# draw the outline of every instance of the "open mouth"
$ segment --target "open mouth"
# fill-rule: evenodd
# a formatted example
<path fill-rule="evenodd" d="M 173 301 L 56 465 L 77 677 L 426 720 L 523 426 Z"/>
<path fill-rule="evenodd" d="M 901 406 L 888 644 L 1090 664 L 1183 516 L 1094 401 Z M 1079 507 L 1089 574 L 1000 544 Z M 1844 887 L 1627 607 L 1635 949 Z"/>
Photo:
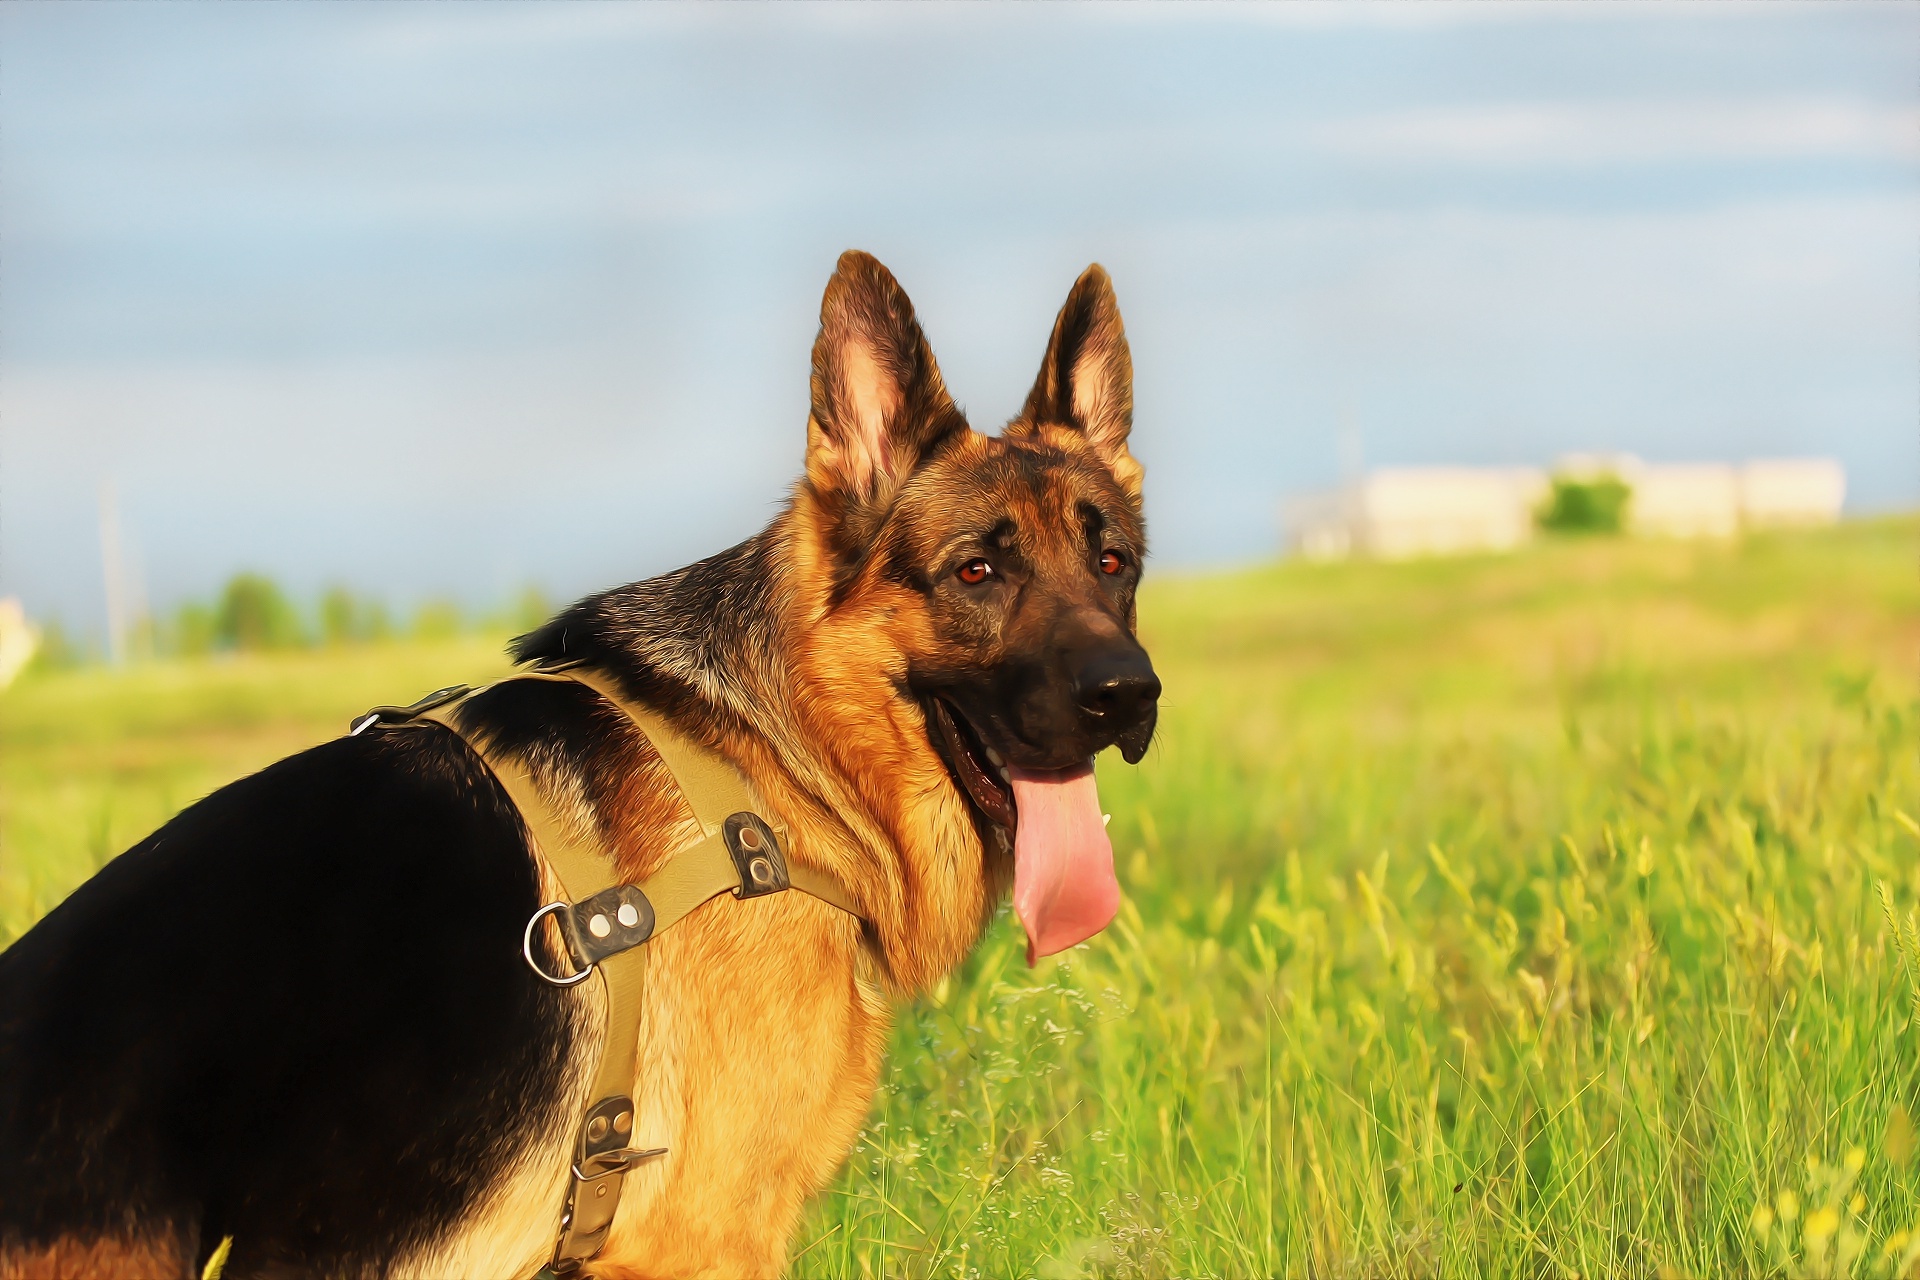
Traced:
<path fill-rule="evenodd" d="M 983 739 L 963 712 L 938 696 L 931 699 L 931 717 L 947 760 L 963 791 L 982 814 L 1014 834 L 1014 906 L 1029 938 L 1028 960 L 1062 951 L 1101 931 L 1117 911 L 1119 892 L 1091 759 L 1062 769 L 1031 769 L 1008 765 Z"/>
<path fill-rule="evenodd" d="M 944 698 L 936 696 L 930 699 L 935 724 L 945 749 L 944 753 L 963 790 L 978 809 L 992 821 L 1012 832 L 1017 828 L 1017 813 L 1013 797 L 1011 772 L 998 753 L 984 743 L 968 719 Z"/>

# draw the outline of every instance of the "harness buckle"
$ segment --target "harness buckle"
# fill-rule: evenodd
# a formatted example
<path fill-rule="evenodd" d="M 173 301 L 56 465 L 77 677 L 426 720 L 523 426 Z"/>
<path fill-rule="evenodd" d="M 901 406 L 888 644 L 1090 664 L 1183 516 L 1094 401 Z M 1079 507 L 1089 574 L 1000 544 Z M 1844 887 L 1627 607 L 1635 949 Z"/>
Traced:
<path fill-rule="evenodd" d="M 652 935 L 655 925 L 655 911 L 644 891 L 635 884 L 618 884 L 600 891 L 572 905 L 562 918 L 569 945 L 577 964 L 589 967 L 608 957 L 645 943 Z"/>
<path fill-rule="evenodd" d="M 574 1167 L 574 1175 L 581 1180 L 589 1180 L 613 1172 L 624 1172 L 649 1159 L 667 1154 L 667 1147 L 645 1149 L 629 1148 L 595 1154 Z"/>
<path fill-rule="evenodd" d="M 640 1163 L 666 1154 L 666 1148 L 639 1149 L 628 1146 L 637 1116 L 631 1097 L 615 1094 L 597 1101 L 584 1115 L 576 1145 L 576 1157 L 571 1166 L 568 1194 L 551 1268 L 557 1276 L 571 1276 L 600 1252 L 617 1211 L 625 1174 Z"/>
<path fill-rule="evenodd" d="M 656 921 L 654 907 L 638 884 L 614 885 L 574 904 L 559 900 L 543 906 L 529 920 L 523 935 L 523 958 L 538 977 L 553 986 L 568 987 L 581 982 L 603 959 L 644 944 L 652 935 Z M 563 979 L 547 972 L 533 955 L 533 935 L 541 920 L 551 914 L 558 916 L 564 942 L 577 971 Z"/>
<path fill-rule="evenodd" d="M 472 691 L 467 685 L 455 685 L 438 690 L 408 706 L 376 706 L 350 722 L 348 736 L 356 736 L 377 723 L 396 724 L 406 723 L 429 711 L 464 697 Z"/>
<path fill-rule="evenodd" d="M 724 822 L 723 831 L 726 845 L 740 878 L 739 887 L 733 891 L 736 897 L 745 900 L 784 891 L 791 886 L 786 861 L 771 826 L 757 814 L 749 811 L 732 813 Z"/>
<path fill-rule="evenodd" d="M 547 972 L 533 956 L 533 934 L 543 918 L 553 913 L 570 911 L 571 905 L 563 901 L 557 901 L 544 905 L 530 918 L 524 931 L 522 952 L 525 962 L 537 977 L 552 986 L 564 988 L 573 986 L 585 980 L 592 973 L 594 965 L 578 964 L 574 974 L 564 977 L 558 977 Z"/>

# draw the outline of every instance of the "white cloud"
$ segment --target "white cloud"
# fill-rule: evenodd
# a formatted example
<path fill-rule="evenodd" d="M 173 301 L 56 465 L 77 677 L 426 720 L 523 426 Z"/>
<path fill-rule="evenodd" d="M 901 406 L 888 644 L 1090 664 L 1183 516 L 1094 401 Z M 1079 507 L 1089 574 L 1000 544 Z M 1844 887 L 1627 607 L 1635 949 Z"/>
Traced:
<path fill-rule="evenodd" d="M 1544 103 L 1426 109 L 1350 118 L 1319 127 L 1319 146 L 1348 158 L 1457 164 L 1578 166 L 1699 159 L 1764 160 L 1829 157 L 1920 160 L 1920 108 L 1883 106 L 1841 99 L 1799 99 L 1635 101 L 1568 104 Z"/>
<path fill-rule="evenodd" d="M 671 32 L 728 32 L 779 25 L 792 29 L 890 37 L 934 30 L 1011 31 L 1027 23 L 1096 23 L 1116 25 L 1248 25 L 1308 30 L 1437 28 L 1555 23 L 1737 18 L 1748 15 L 1780 16 L 1783 6 L 1776 3 L 1633 3 L 1623 0 L 1185 0 L 1154 3 L 1112 3 L 1054 7 L 928 5 L 915 0 L 746 6 L 681 3 L 623 4 L 553 4 L 526 1 L 470 9 L 402 8 L 370 29 L 362 46 L 376 54 L 429 57 L 475 51 L 592 44 L 657 36 Z"/>
<path fill-rule="evenodd" d="M 1632 4 L 1614 0 L 1270 0 L 1186 0 L 1182 3 L 1096 4 L 1083 8 L 1108 20 L 1120 22 L 1225 21 L 1317 29 L 1348 28 L 1427 28 L 1451 26 L 1642 18 L 1663 12 L 1668 15 L 1716 12 L 1720 15 L 1757 11 L 1765 7 L 1748 4 Z"/>

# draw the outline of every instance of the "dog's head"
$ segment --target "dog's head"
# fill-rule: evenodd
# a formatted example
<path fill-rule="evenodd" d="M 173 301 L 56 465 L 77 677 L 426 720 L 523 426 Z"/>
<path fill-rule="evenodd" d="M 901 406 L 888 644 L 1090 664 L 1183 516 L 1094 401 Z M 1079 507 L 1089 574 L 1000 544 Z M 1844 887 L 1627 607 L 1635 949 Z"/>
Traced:
<path fill-rule="evenodd" d="M 1135 634 L 1135 595 L 1145 550 L 1140 467 L 1127 450 L 1132 408 L 1130 356 L 1111 283 L 1098 265 L 1081 275 L 1059 314 L 1025 407 L 997 438 L 973 432 L 949 395 L 907 297 L 887 270 L 867 254 L 847 253 L 827 287 L 813 359 L 812 408 L 802 506 L 821 528 L 834 579 L 831 606 L 885 619 L 901 698 L 921 708 L 928 737 L 987 838 L 995 826 L 1014 834 L 1015 902 L 1037 955 L 1060 950 L 1099 930 L 1111 917 L 1119 897 L 1090 762 L 1096 753 L 1116 744 L 1130 763 L 1141 759 L 1153 734 L 1160 683 Z"/>

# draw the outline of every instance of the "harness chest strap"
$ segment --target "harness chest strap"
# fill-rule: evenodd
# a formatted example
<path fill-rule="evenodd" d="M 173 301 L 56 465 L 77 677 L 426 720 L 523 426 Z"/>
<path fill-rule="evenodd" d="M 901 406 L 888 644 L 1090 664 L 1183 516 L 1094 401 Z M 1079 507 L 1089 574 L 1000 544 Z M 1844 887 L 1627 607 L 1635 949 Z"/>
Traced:
<path fill-rule="evenodd" d="M 758 812 L 762 807 L 742 774 L 726 760 L 689 739 L 654 710 L 629 701 L 613 682 L 596 672 L 576 671 L 566 675 L 596 691 L 636 722 L 674 776 L 703 830 L 712 835 L 734 812 Z M 784 868 L 789 885 L 859 918 L 859 910 L 836 879 L 812 868 L 785 862 Z"/>
<path fill-rule="evenodd" d="M 570 681 L 590 686 L 635 722 L 668 767 L 701 828 L 702 838 L 672 855 L 654 874 L 636 886 L 620 881 L 610 852 L 595 840 L 578 841 L 541 795 L 527 769 L 516 760 L 496 755 L 461 732 L 454 712 L 475 691 L 462 687 L 443 690 L 408 708 L 379 707 L 354 722 L 355 734 L 373 723 L 435 722 L 462 736 L 487 762 L 527 825 L 537 847 L 572 902 L 549 903 L 530 919 L 523 942 L 528 963 L 546 982 L 570 987 L 598 973 L 606 994 L 606 1029 L 586 1112 L 581 1120 L 554 1257 L 543 1275 L 573 1276 L 601 1250 L 618 1208 L 625 1172 L 666 1150 L 632 1147 L 636 1112 L 629 1092 L 635 1078 L 646 941 L 722 892 L 751 898 L 795 887 L 857 917 L 859 912 L 838 881 L 810 868 L 789 864 L 747 781 L 731 764 L 692 741 L 652 710 L 633 703 L 598 673 L 579 671 L 555 674 L 531 673 L 508 679 Z M 541 918 L 557 913 L 578 971 L 565 979 L 548 974 L 535 963 L 530 943 Z"/>

